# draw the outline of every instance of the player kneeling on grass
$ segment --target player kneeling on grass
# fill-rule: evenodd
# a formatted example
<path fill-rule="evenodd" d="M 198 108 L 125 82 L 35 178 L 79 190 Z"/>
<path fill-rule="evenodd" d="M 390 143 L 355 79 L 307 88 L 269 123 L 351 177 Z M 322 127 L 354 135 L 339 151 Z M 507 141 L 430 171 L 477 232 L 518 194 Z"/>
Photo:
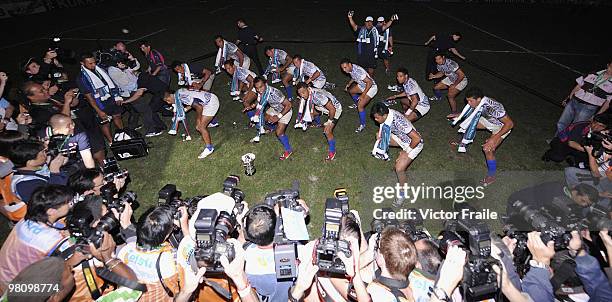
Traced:
<path fill-rule="evenodd" d="M 401 147 L 401 150 L 395 164 L 395 172 L 397 176 L 399 185 L 402 186 L 407 183 L 407 178 L 405 173 L 410 165 L 419 154 L 423 148 L 423 141 L 421 136 L 408 119 L 400 112 L 389 108 L 382 102 L 375 103 L 371 110 L 371 116 L 380 126 L 377 136 L 377 140 L 372 151 L 373 156 L 380 159 L 389 160 L 388 150 L 389 146 Z M 393 205 L 400 207 L 406 196 L 399 195 Z"/>
<path fill-rule="evenodd" d="M 260 77 L 256 77 L 254 81 L 255 89 L 258 95 L 259 101 L 258 105 L 250 108 L 255 109 L 259 130 L 263 127 L 264 120 L 261 117 L 267 105 L 269 107 L 265 112 L 265 121 L 271 124 L 276 124 L 276 128 L 275 133 L 284 148 L 284 152 L 279 159 L 284 160 L 290 157 L 293 152 L 288 137 L 285 133 L 287 126 L 290 122 L 292 114 L 292 103 L 283 95 L 281 91 L 271 86 L 267 85 L 265 80 Z M 259 142 L 259 135 L 262 131 L 258 131 L 258 135 L 250 141 L 255 142 Z"/>
<path fill-rule="evenodd" d="M 297 93 L 306 103 L 306 108 L 310 108 L 315 107 L 311 114 L 315 116 L 315 120 L 320 117 L 320 114 L 327 114 L 329 118 L 324 124 L 324 133 L 327 139 L 329 147 L 329 151 L 326 160 L 329 161 L 335 159 L 336 152 L 335 145 L 336 142 L 333 134 L 333 130 L 342 112 L 342 107 L 340 102 L 329 92 L 325 90 L 311 87 L 304 82 L 301 82 L 296 85 Z"/>
<path fill-rule="evenodd" d="M 491 184 L 496 180 L 495 176 L 497 163 L 495 157 L 495 152 L 504 139 L 509 135 L 514 125 L 513 121 L 507 113 L 503 105 L 497 101 L 484 95 L 480 88 L 474 87 L 466 91 L 466 98 L 468 103 L 460 114 L 451 121 L 453 126 L 461 122 L 459 131 L 463 136 L 461 142 L 457 143 L 458 147 L 458 152 L 462 153 L 466 152 L 467 145 L 473 142 L 477 129 L 483 129 L 492 132 L 492 134 L 481 147 L 485 155 L 488 172 L 487 175 L 481 182 L 484 186 Z"/>
<path fill-rule="evenodd" d="M 175 93 L 167 92 L 164 97 L 165 102 L 169 104 L 173 104 L 186 106 L 187 111 L 192 108 L 197 112 L 196 128 L 201 134 L 202 138 L 206 145 L 204 149 L 197 158 L 202 159 L 213 153 L 214 149 L 208 128 L 208 126 L 214 118 L 218 111 L 219 107 L 219 101 L 217 96 L 209 92 L 203 91 L 193 91 L 182 88 Z"/>
<path fill-rule="evenodd" d="M 414 122 L 426 114 L 427 114 L 430 109 L 429 99 L 424 93 L 414 78 L 410 77 L 406 68 L 399 68 L 396 74 L 397 83 L 403 86 L 403 92 L 392 96 L 386 99 L 389 100 L 395 100 L 399 99 L 405 112 L 405 116 L 412 122 Z"/>
<path fill-rule="evenodd" d="M 348 108 L 357 108 L 359 113 L 360 126 L 354 132 L 361 132 L 365 129 L 366 121 L 366 115 L 365 108 L 370 101 L 376 94 L 378 90 L 376 83 L 366 70 L 360 66 L 352 63 L 349 59 L 346 58 L 341 61 L 341 68 L 343 72 L 351 76 L 351 80 L 346 85 L 345 89 L 351 96 L 355 104 Z"/>

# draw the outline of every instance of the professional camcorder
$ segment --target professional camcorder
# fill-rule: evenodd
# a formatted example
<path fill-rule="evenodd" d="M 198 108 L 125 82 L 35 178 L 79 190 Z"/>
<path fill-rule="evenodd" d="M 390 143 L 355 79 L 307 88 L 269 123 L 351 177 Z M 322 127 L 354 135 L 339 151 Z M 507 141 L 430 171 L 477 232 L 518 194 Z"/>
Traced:
<path fill-rule="evenodd" d="M 323 235 L 318 241 L 316 245 L 316 256 L 315 260 L 320 271 L 342 275 L 346 274 L 346 269 L 344 264 L 339 257 L 339 253 L 343 253 L 347 258 L 352 255 L 349 242 L 340 239 L 340 229 L 342 216 L 348 212 L 348 198 L 344 201 L 334 198 L 327 198 L 325 205 L 325 212 L 324 223 L 322 231 Z"/>

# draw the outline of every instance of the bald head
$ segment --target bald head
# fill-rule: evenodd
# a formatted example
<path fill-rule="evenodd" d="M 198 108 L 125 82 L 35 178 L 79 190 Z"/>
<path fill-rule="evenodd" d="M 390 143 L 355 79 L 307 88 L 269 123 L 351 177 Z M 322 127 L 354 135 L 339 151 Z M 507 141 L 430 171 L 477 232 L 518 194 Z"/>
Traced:
<path fill-rule="evenodd" d="M 50 118 L 49 123 L 53 130 L 54 134 L 62 134 L 66 135 L 71 134 L 70 131 L 74 128 L 73 125 L 74 125 L 72 121 L 71 117 L 68 116 L 63 114 L 55 114 Z"/>

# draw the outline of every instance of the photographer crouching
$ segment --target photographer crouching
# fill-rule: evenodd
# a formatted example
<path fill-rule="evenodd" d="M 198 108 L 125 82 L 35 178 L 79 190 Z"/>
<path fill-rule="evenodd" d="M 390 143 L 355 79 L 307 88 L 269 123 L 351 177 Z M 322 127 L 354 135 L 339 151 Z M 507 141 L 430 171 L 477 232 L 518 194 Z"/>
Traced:
<path fill-rule="evenodd" d="M 566 161 L 571 166 L 583 168 L 587 167 L 588 163 L 588 156 L 584 147 L 592 144 L 591 136 L 596 135 L 612 127 L 612 115 L 608 114 L 598 114 L 590 121 L 579 122 L 571 124 L 556 135 L 549 144 L 551 148 L 542 156 L 542 160 L 558 162 Z"/>
<path fill-rule="evenodd" d="M 584 146 L 585 151 L 588 157 L 588 168 L 567 167 L 565 170 L 565 178 L 568 185 L 572 187 L 581 184 L 587 184 L 595 187 L 598 191 L 600 197 L 605 199 L 609 205 L 609 200 L 612 196 L 612 171 L 610 168 L 610 162 L 612 159 L 612 139 L 607 131 L 603 131 L 596 135 L 594 133 L 589 141 L 589 144 Z"/>

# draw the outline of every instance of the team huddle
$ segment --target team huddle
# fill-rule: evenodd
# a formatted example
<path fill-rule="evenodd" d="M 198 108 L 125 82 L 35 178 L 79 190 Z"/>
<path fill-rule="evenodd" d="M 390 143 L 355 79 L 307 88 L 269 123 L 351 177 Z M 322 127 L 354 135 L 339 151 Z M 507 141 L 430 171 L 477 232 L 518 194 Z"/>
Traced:
<path fill-rule="evenodd" d="M 322 128 L 328 145 L 327 162 L 336 159 L 336 141 L 333 132 L 343 113 L 341 96 L 333 92 L 336 85 L 329 82 L 323 69 L 300 54 L 290 54 L 287 50 L 269 46 L 264 49 L 269 63 L 260 75 L 250 70 L 252 59 L 235 44 L 218 35 L 214 40 L 218 50 L 213 71 L 198 64 L 177 62 L 171 67 L 178 75 L 180 89 L 174 93 L 166 93 L 165 102 L 175 105 L 175 112 L 181 112 L 192 107 L 197 113 L 197 128 L 206 146 L 198 158 L 204 158 L 213 153 L 214 147 L 208 128 L 218 126 L 216 118 L 220 105 L 219 98 L 210 91 L 214 78 L 224 71 L 230 76 L 229 97 L 243 105 L 242 111 L 254 135 L 250 142 L 259 143 L 264 135 L 273 131 L 284 149 L 279 160 L 287 160 L 294 152 L 286 131 L 294 116 L 294 107 L 298 107 L 294 122 L 294 129 Z M 398 93 L 388 96 L 371 107 L 370 116 L 379 126 L 372 153 L 374 157 L 386 160 L 390 158 L 388 151 L 390 146 L 401 148 L 395 167 L 399 183 L 403 185 L 406 181 L 405 172 L 423 149 L 424 140 L 413 124 L 428 114 L 431 107 L 430 101 L 440 101 L 446 91 L 451 112 L 446 117 L 453 126 L 458 125 L 459 139 L 450 143 L 456 146 L 459 153 L 467 153 L 467 146 L 473 142 L 477 130 L 489 130 L 492 134 L 482 147 L 486 159 L 488 174 L 480 183 L 487 185 L 495 181 L 496 165 L 495 150 L 508 135 L 513 127 L 513 123 L 502 104 L 487 96 L 478 88 L 473 87 L 465 92 L 467 103 L 462 110 L 458 109 L 456 98 L 468 85 L 468 78 L 457 62 L 447 57 L 448 51 L 436 48 L 437 52 L 430 56 L 433 61 L 426 64 L 435 64 L 435 71 L 428 67 L 426 79 L 434 81 L 433 96 L 429 97 L 405 68 L 398 68 L 396 72 L 397 85 L 388 88 Z M 349 22 L 357 38 L 357 64 L 346 58 L 340 61 L 339 67 L 350 79 L 341 94 L 348 94 L 352 101 L 348 108 L 357 110 L 359 124 L 354 132 L 361 133 L 366 129 L 368 116 L 366 109 L 371 101 L 379 94 L 379 88 L 373 76 L 377 60 L 381 58 L 388 73 L 393 49 L 393 41 L 390 28 L 397 15 L 393 15 L 387 23 L 383 17 L 377 18 L 378 24 L 374 26 L 373 17 L 367 17 L 363 26 L 358 26 L 353 19 L 353 11 L 348 14 Z M 447 38 L 434 36 L 426 44 Z M 448 38 L 457 41 L 461 34 L 455 33 Z M 463 58 L 455 49 L 451 48 L 451 53 Z M 325 122 L 320 121 L 323 115 L 329 116 Z M 176 134 L 176 125 L 171 132 Z"/>

